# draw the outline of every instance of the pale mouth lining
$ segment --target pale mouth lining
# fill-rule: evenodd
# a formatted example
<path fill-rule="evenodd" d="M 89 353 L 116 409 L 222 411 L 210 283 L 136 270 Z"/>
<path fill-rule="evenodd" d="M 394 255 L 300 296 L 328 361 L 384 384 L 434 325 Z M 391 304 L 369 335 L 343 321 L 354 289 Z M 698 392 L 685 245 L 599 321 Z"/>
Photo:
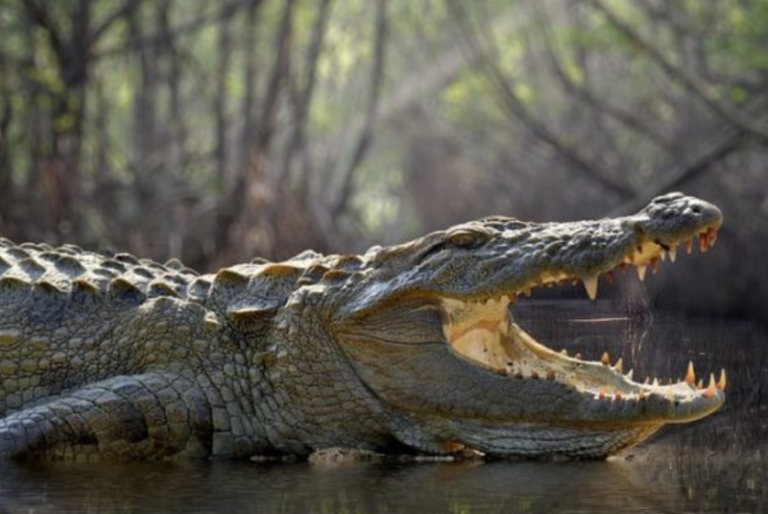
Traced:
<path fill-rule="evenodd" d="M 534 379 L 556 381 L 596 400 L 619 401 L 643 401 L 652 395 L 660 395 L 672 402 L 680 403 L 721 396 L 726 386 L 726 375 L 723 369 L 718 380 L 710 373 L 708 385 L 697 379 L 691 362 L 681 380 L 664 381 L 647 378 L 644 383 L 634 381 L 632 371 L 625 373 L 622 360 L 612 363 L 607 353 L 598 361 L 583 361 L 580 355 L 570 356 L 563 352 L 558 353 L 541 344 L 511 320 L 509 308 L 516 300 L 518 292 L 529 293 L 527 286 L 521 291 L 512 291 L 507 295 L 492 299 L 466 301 L 450 298 L 442 298 L 443 328 L 446 340 L 451 348 L 462 358 L 489 371 L 512 380 Z M 634 252 L 623 258 L 618 268 L 630 264 L 636 265 L 641 281 L 645 276 L 646 265 L 656 271 L 661 260 L 667 257 L 674 263 L 676 247 L 651 243 L 638 246 Z M 532 287 L 572 281 L 577 277 L 546 274 L 533 281 Z M 598 277 L 582 278 L 589 298 L 596 298 Z M 709 230 L 699 237 L 701 252 L 714 244 L 715 230 Z M 612 281 L 613 269 L 602 275 Z"/>

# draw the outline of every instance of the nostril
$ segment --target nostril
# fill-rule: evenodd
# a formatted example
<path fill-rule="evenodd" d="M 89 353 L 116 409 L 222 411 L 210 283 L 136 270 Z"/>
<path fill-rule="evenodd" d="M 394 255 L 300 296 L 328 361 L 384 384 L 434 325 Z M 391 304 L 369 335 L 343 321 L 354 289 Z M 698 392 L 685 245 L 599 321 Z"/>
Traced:
<path fill-rule="evenodd" d="M 692 207 L 692 211 L 697 214 L 701 213 L 702 209 L 701 210 L 701 206 L 697 205 L 695 205 Z"/>

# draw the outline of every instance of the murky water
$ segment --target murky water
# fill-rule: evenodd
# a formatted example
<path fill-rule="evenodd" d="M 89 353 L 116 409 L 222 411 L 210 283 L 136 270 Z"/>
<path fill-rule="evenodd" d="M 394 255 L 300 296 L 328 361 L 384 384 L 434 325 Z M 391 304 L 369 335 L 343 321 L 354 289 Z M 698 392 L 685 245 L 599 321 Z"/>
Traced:
<path fill-rule="evenodd" d="M 643 513 L 702 512 L 768 513 L 768 421 L 768 336 L 765 329 L 749 323 L 691 320 L 634 314 L 627 316 L 610 305 L 573 308 L 569 303 L 532 302 L 518 314 L 522 324 L 549 346 L 583 352 L 585 358 L 594 358 L 607 349 L 615 358 L 623 354 L 625 365 L 636 368 L 635 378 L 653 371 L 662 377 L 682 375 L 688 360 L 693 360 L 700 372 L 725 368 L 729 371 L 729 397 L 725 409 L 697 424 L 665 429 L 657 438 L 630 454 L 607 462 L 516 462 L 281 464 L 206 462 L 152 463 L 0 463 L 0 513 L 85 512 L 89 513 L 256 512 L 297 513 L 539 513 Z"/>
<path fill-rule="evenodd" d="M 745 461 L 733 455 L 720 455 L 682 462 L 657 455 L 651 462 L 493 463 L 382 464 L 350 463 L 333 466 L 298 464 L 269 465 L 241 463 L 202 463 L 52 464 L 4 465 L 0 475 L 0 513 L 50 513 L 73 512 L 102 513 L 132 513 L 219 512 L 232 514 L 244 512 L 307 513 L 498 513 L 502 512 L 551 513 L 574 513 L 765 512 L 768 507 L 768 464 L 757 455 Z"/>

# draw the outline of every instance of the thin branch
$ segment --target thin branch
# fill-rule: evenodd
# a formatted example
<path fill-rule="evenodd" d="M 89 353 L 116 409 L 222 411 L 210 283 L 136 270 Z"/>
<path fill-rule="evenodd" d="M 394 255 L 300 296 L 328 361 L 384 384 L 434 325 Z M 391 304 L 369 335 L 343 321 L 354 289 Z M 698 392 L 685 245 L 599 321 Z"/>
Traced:
<path fill-rule="evenodd" d="M 679 165 L 674 167 L 660 175 L 660 179 L 641 191 L 633 198 L 612 212 L 610 216 L 624 215 L 636 212 L 650 201 L 654 197 L 665 192 L 679 188 L 680 185 L 705 172 L 754 139 L 752 134 L 737 127 L 727 126 L 716 137 L 702 145 L 703 150 Z M 757 109 L 762 109 L 768 106 L 768 101 L 761 99 L 752 104 Z M 757 118 L 757 122 L 768 122 L 768 115 L 763 115 Z"/>
<path fill-rule="evenodd" d="M 763 139 L 768 139 L 768 129 L 754 123 L 740 111 L 734 109 L 722 102 L 718 95 L 710 88 L 703 84 L 687 70 L 675 64 L 664 56 L 660 50 L 646 40 L 627 23 L 619 18 L 599 0 L 585 0 L 605 16 L 607 21 L 637 47 L 642 49 L 652 60 L 656 62 L 666 74 L 683 85 L 685 89 L 700 99 L 716 113 L 740 130 L 751 133 Z"/>
<path fill-rule="evenodd" d="M 244 210 L 249 175 L 254 169 L 254 151 L 264 152 L 265 143 L 255 137 L 255 117 L 257 62 L 256 32 L 260 25 L 258 16 L 263 0 L 250 0 L 244 26 L 245 35 L 244 42 L 246 61 L 243 72 L 243 81 L 245 85 L 245 95 L 241 105 L 241 109 L 244 121 L 239 137 L 237 162 L 231 173 L 225 169 L 220 170 L 222 174 L 222 188 L 219 193 L 219 206 L 218 227 L 215 234 L 219 246 L 226 246 L 231 235 L 230 226 L 239 220 Z M 234 11 L 224 10 L 220 19 L 222 23 Z"/>
<path fill-rule="evenodd" d="M 257 64 L 258 58 L 256 43 L 256 32 L 259 26 L 257 21 L 261 4 L 261 0 L 252 0 L 249 6 L 245 23 L 245 33 L 244 44 L 246 55 L 246 61 L 243 73 L 243 82 L 245 86 L 245 94 L 241 106 L 244 121 L 239 140 L 239 154 L 235 170 L 235 181 L 229 185 L 235 188 L 231 193 L 237 196 L 242 195 L 242 188 L 245 183 L 247 173 L 251 165 L 253 147 L 262 143 L 256 141 L 255 135 L 256 117 L 254 106 L 256 99 Z M 229 190 L 224 192 L 226 194 L 230 194 Z"/>
<path fill-rule="evenodd" d="M 4 197 L 3 205 L 0 209 L 0 224 L 2 221 L 3 213 L 8 213 L 11 204 L 14 196 L 12 188 L 13 185 L 9 151 L 11 147 L 10 136 L 10 128 L 14 118 L 13 103 L 5 87 L 0 86 L 0 98 L 2 98 L 0 105 L 0 147 L 0 197 Z M 0 70 L 6 68 L 0 60 Z"/>
<path fill-rule="evenodd" d="M 502 106 L 506 109 L 512 119 L 518 120 L 535 137 L 548 145 L 573 166 L 575 171 L 579 171 L 589 178 L 597 182 L 622 197 L 634 197 L 634 191 L 628 186 L 614 179 L 611 173 L 581 154 L 563 141 L 544 124 L 535 118 L 528 110 L 515 92 L 513 85 L 491 58 L 485 58 L 481 62 L 485 70 L 485 76 L 489 81 Z M 460 2 L 456 0 L 449 0 L 448 5 L 461 31 L 462 38 L 470 48 L 477 46 L 488 46 L 492 43 L 484 43 L 478 40 L 482 35 L 468 26 L 467 17 Z M 489 52 L 479 52 L 485 55 Z"/>
<path fill-rule="evenodd" d="M 193 35 L 197 32 L 206 28 L 209 24 L 219 22 L 223 17 L 227 16 L 228 9 L 220 8 L 204 14 L 188 22 L 175 26 L 172 31 L 166 32 L 161 31 L 151 34 L 147 34 L 135 39 L 126 44 L 116 45 L 105 48 L 91 57 L 93 61 L 121 55 L 141 47 L 147 48 L 151 47 L 164 45 L 167 38 L 170 37 L 175 40 L 184 35 Z M 225 5 L 233 11 L 251 3 L 255 0 L 228 0 Z"/>
<path fill-rule="evenodd" d="M 142 0 L 125 0 L 122 5 L 109 14 L 105 18 L 88 36 L 89 45 L 94 45 L 110 27 L 114 23 L 139 7 Z"/>
<path fill-rule="evenodd" d="M 229 72 L 231 57 L 231 23 L 233 11 L 231 4 L 224 4 L 221 8 L 221 18 L 217 28 L 218 36 L 217 47 L 218 55 L 215 80 L 216 86 L 213 102 L 213 107 L 215 122 L 214 138 L 215 142 L 214 152 L 217 169 L 219 192 L 224 194 L 228 189 L 228 182 L 230 174 L 228 155 L 228 144 L 227 132 L 229 121 L 227 117 L 227 95 L 226 80 Z"/>
<path fill-rule="evenodd" d="M 552 43 L 552 35 L 544 38 L 544 48 L 555 75 L 565 91 L 585 104 L 620 123 L 649 140 L 654 144 L 668 150 L 668 145 L 663 135 L 658 134 L 642 120 L 631 111 L 612 105 L 607 98 L 599 99 L 592 90 L 578 84 L 569 77 L 562 64 Z"/>
<path fill-rule="evenodd" d="M 376 26 L 374 56 L 368 95 L 368 101 L 364 123 L 348 164 L 341 172 L 341 186 L 333 203 L 330 211 L 331 219 L 335 220 L 346 210 L 352 191 L 354 173 L 363 160 L 373 140 L 373 130 L 376 119 L 379 99 L 382 87 L 386 56 L 386 43 L 388 32 L 388 24 L 386 8 L 386 0 L 376 0 Z"/>
<path fill-rule="evenodd" d="M 33 25 L 37 25 L 45 30 L 51 42 L 51 46 L 58 59 L 61 59 L 64 51 L 64 42 L 61 28 L 58 25 L 49 15 L 48 7 L 52 4 L 48 3 L 43 3 L 38 0 L 26 0 L 23 4 L 26 9 L 26 13 Z"/>
<path fill-rule="evenodd" d="M 663 1 L 659 6 L 645 0 L 642 0 L 636 3 L 656 24 L 666 24 L 672 28 L 675 32 L 684 36 L 698 39 L 702 39 L 707 36 L 699 30 L 687 23 L 687 20 L 682 20 L 672 12 L 670 10 L 670 5 Z"/>
<path fill-rule="evenodd" d="M 293 28 L 293 11 L 295 4 L 295 0 L 286 0 L 274 47 L 278 50 L 270 76 L 265 96 L 262 102 L 264 108 L 258 123 L 257 140 L 259 145 L 266 148 L 269 144 L 274 130 L 274 122 L 277 110 L 277 102 L 281 89 L 282 82 L 290 70 L 290 51 Z"/>
<path fill-rule="evenodd" d="M 304 65 L 306 69 L 306 76 L 304 88 L 297 86 L 298 78 L 289 81 L 289 89 L 293 114 L 293 123 L 292 132 L 284 156 L 282 170 L 278 178 L 278 187 L 282 188 L 283 184 L 289 177 L 291 164 L 297 153 L 301 151 L 306 156 L 307 151 L 305 138 L 309 109 L 314 91 L 316 80 L 317 65 L 322 48 L 327 24 L 330 0 L 320 0 L 318 7 L 318 11 L 315 19 Z M 305 168 L 299 179 L 301 185 L 299 189 L 306 193 L 309 170 Z M 305 157 L 304 162 L 310 162 Z"/>
<path fill-rule="evenodd" d="M 757 77 L 746 75 L 731 77 L 725 72 L 711 66 L 709 60 L 710 54 L 707 50 L 713 39 L 723 38 L 723 34 L 718 34 L 716 30 L 719 24 L 717 20 L 725 16 L 722 2 L 710 2 L 702 3 L 702 8 L 706 9 L 705 20 L 701 26 L 696 26 L 690 19 L 691 15 L 685 8 L 685 4 L 677 2 L 663 2 L 658 5 L 648 0 L 643 0 L 636 3 L 656 25 L 667 24 L 679 37 L 683 37 L 688 40 L 694 45 L 693 56 L 696 67 L 695 72 L 709 83 L 729 87 L 737 87 L 742 88 L 751 93 L 758 93 L 764 89 L 764 81 Z M 689 19 L 685 19 L 681 14 L 681 10 L 686 14 Z M 757 74 L 757 69 L 751 71 Z"/>
<path fill-rule="evenodd" d="M 490 65 L 490 72 L 497 91 L 510 114 L 523 123 L 530 133 L 551 147 L 574 166 L 574 170 L 582 171 L 590 178 L 623 197 L 631 196 L 635 193 L 630 187 L 614 179 L 609 171 L 582 155 L 578 151 L 567 144 L 530 114 L 515 92 L 513 86 L 495 65 Z"/>

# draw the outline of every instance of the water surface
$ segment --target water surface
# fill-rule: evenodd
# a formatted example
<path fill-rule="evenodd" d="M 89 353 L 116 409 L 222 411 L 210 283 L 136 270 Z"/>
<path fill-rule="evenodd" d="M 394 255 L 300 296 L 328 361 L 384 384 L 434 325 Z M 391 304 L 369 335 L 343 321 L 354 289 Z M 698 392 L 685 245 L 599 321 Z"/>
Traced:
<path fill-rule="evenodd" d="M 528 462 L 375 464 L 371 463 L 348 463 L 334 466 L 303 463 L 274 465 L 239 463 L 143 463 L 95 464 L 55 463 L 5 466 L 0 473 L 0 513 L 86 512 L 91 513 L 143 513 L 208 512 L 343 513 L 495 513 L 499 512 L 572 513 L 765 512 L 768 507 L 765 479 L 768 468 L 764 460 L 735 458 L 731 454 L 681 462 L 676 459 L 657 458 L 643 462 L 585 462 L 551 463 Z"/>

